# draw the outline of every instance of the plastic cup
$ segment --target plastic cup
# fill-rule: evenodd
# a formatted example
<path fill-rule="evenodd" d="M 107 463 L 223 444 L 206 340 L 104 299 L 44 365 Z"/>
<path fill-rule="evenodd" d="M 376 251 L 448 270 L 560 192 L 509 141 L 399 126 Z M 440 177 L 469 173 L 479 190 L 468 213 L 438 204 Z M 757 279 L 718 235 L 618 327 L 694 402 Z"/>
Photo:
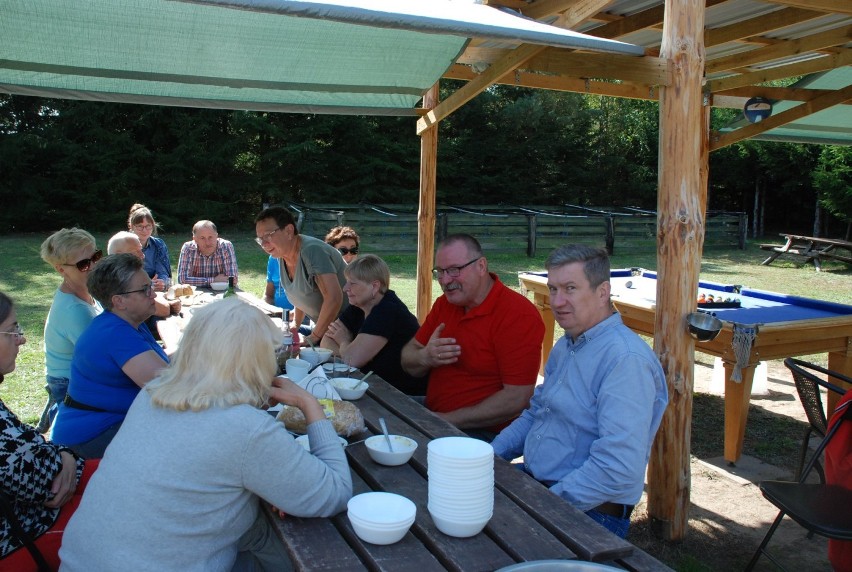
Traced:
<path fill-rule="evenodd" d="M 286 361 L 285 368 L 286 375 L 291 381 L 296 382 L 301 381 L 308 373 L 311 367 L 311 363 L 305 360 L 292 358 Z"/>

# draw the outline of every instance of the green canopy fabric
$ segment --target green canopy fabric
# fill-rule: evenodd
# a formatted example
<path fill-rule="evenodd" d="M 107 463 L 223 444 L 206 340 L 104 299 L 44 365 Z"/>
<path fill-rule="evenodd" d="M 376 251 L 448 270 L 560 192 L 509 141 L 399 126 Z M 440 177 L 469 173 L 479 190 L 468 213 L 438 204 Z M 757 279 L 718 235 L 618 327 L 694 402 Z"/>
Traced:
<path fill-rule="evenodd" d="M 6 0 L 0 15 L 0 91 L 14 94 L 179 106 L 339 114 L 413 115 L 422 95 L 441 78 L 473 36 L 642 55 L 641 47 L 586 36 L 468 1 L 428 0 L 346 0 L 323 2 L 272 0 L 260 1 L 78 0 Z"/>

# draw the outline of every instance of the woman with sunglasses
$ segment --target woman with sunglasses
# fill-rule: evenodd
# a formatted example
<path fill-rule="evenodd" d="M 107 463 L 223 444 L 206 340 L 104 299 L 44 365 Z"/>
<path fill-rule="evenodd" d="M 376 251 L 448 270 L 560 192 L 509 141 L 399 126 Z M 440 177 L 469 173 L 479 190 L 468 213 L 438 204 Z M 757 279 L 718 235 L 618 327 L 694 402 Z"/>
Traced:
<path fill-rule="evenodd" d="M 48 398 L 37 428 L 42 433 L 47 432 L 54 419 L 60 402 L 64 399 L 70 376 L 71 362 L 75 343 L 94 318 L 103 311 L 101 304 L 89 293 L 86 281 L 89 272 L 102 257 L 102 251 L 96 248 L 95 238 L 89 233 L 79 228 L 64 228 L 52 234 L 41 244 L 40 257 L 62 276 L 62 282 L 55 294 L 44 326 L 44 342 L 46 369 L 46 387 Z"/>
<path fill-rule="evenodd" d="M 89 273 L 88 288 L 106 310 L 95 319 L 77 342 L 71 366 L 70 384 L 64 401 L 60 406 L 52 432 L 52 440 L 68 447 L 83 458 L 100 458 L 123 422 L 128 409 L 141 388 L 158 374 L 168 363 L 169 359 L 144 323 L 154 312 L 155 293 L 150 279 L 144 269 L 142 260 L 131 254 L 115 254 L 105 258 Z"/>
<path fill-rule="evenodd" d="M 84 463 L 69 450 L 49 442 L 33 427 L 25 424 L 0 400 L 0 453 L 4 459 L 0 466 L 0 489 L 6 506 L 0 519 L 0 570 L 14 570 L 18 572 L 36 572 L 37 566 L 33 556 L 24 545 L 23 538 L 12 530 L 8 514 L 12 512 L 17 523 L 53 570 L 59 567 L 58 552 L 65 527 L 71 515 L 79 504 L 83 488 L 91 473 L 97 465 L 93 462 Z M 27 341 L 18 323 L 13 301 L 0 291 L 0 382 L 14 370 L 19 349 Z"/>
<path fill-rule="evenodd" d="M 145 257 L 144 262 L 145 271 L 152 280 L 155 291 L 165 291 L 170 287 L 172 274 L 168 249 L 166 243 L 156 236 L 157 226 L 150 209 L 143 205 L 138 203 L 131 206 L 128 221 L 128 230 L 137 235 L 142 246 L 142 251 Z"/>
<path fill-rule="evenodd" d="M 346 226 L 338 226 L 331 229 L 325 237 L 325 242 L 331 245 L 339 251 L 347 265 L 351 263 L 356 257 L 359 251 L 360 238 L 356 231 L 350 227 Z"/>

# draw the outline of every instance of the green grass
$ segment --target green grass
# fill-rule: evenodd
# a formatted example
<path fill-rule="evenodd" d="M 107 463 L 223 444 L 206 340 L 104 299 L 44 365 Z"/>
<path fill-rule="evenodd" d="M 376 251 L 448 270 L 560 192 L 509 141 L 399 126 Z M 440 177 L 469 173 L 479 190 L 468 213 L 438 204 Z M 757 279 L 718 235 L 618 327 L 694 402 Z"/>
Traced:
<path fill-rule="evenodd" d="M 0 241 L 0 289 L 15 300 L 20 323 L 27 333 L 27 343 L 20 352 L 16 372 L 9 375 L 0 389 L 0 398 L 26 422 L 35 422 L 45 400 L 43 385 L 44 367 L 43 344 L 43 325 L 54 293 L 60 282 L 59 275 L 39 258 L 39 246 L 46 235 L 10 235 Z M 742 284 L 750 287 L 844 303 L 852 305 L 852 291 L 849 287 L 852 270 L 845 265 L 828 263 L 822 273 L 815 272 L 812 266 L 797 267 L 790 262 L 778 261 L 767 267 L 759 266 L 766 253 L 751 245 L 747 250 L 708 250 L 702 262 L 700 278 L 717 282 Z M 259 295 L 264 291 L 267 255 L 253 242 L 254 232 L 222 234 L 234 243 L 239 265 L 241 288 Z M 384 256 L 392 271 L 391 288 L 414 310 L 416 291 L 416 256 L 375 253 Z M 517 287 L 517 272 L 525 270 L 543 270 L 547 252 L 533 258 L 515 255 L 489 255 L 489 266 L 508 286 Z M 656 268 L 655 252 L 626 253 L 613 255 L 612 264 L 614 268 L 639 266 L 649 269 Z M 189 237 L 184 235 L 168 234 L 161 237 L 166 239 L 175 268 L 181 244 Z M 105 248 L 108 235 L 97 235 L 98 246 Z M 433 297 L 440 293 L 436 284 L 433 288 Z"/>

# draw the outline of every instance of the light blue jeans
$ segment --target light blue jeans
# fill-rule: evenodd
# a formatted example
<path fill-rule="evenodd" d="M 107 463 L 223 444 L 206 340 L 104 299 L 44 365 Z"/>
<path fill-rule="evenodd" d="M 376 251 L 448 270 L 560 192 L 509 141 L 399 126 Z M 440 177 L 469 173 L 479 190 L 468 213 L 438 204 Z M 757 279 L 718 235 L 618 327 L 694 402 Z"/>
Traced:
<path fill-rule="evenodd" d="M 50 428 L 58 410 L 58 404 L 64 401 L 70 379 L 47 375 L 45 389 L 48 394 L 48 399 L 41 414 L 37 429 L 41 433 L 46 433 Z"/>
<path fill-rule="evenodd" d="M 585 511 L 585 514 L 621 538 L 626 538 L 629 528 L 630 522 L 630 518 L 621 518 L 601 513 L 594 510 Z"/>

